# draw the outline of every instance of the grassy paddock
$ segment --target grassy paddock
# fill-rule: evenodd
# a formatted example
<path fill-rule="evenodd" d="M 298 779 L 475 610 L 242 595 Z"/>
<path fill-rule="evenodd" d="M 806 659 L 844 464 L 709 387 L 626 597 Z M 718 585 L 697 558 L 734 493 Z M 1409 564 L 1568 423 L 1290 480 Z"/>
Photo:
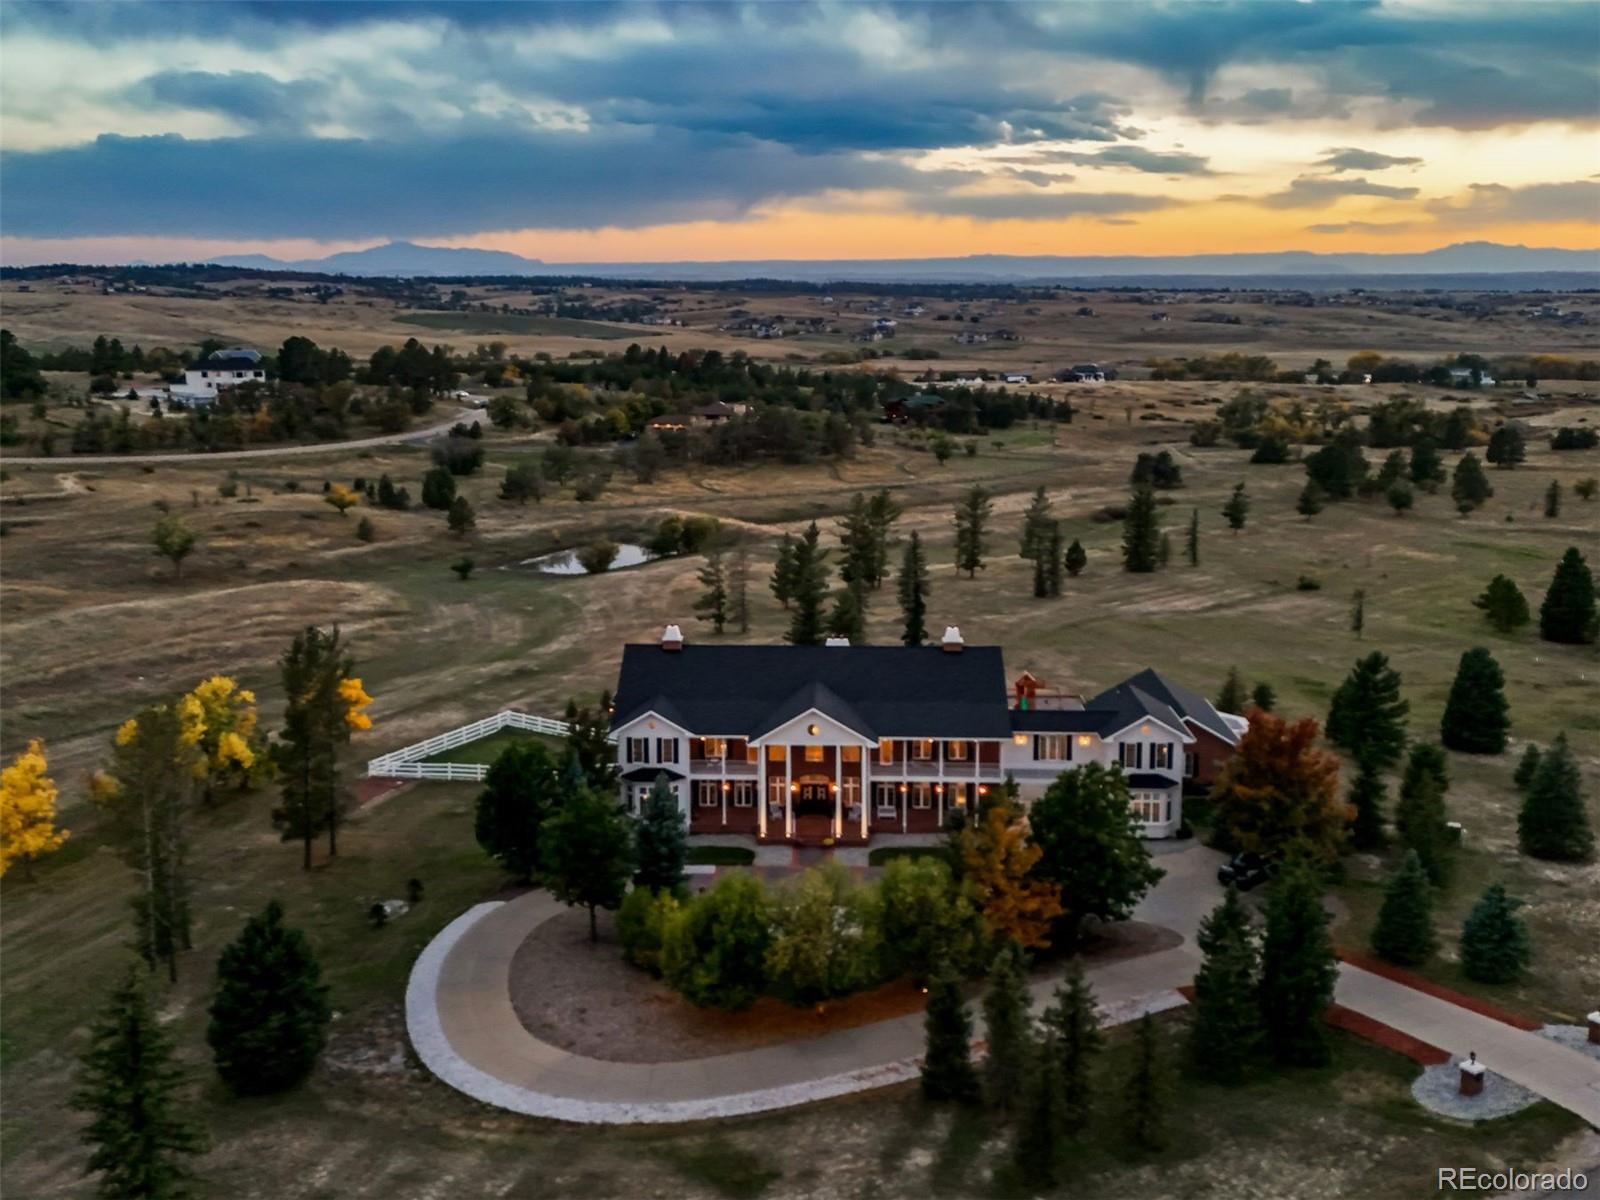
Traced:
<path fill-rule="evenodd" d="M 513 745 L 536 742 L 559 754 L 564 752 L 564 743 L 560 739 L 523 730 L 507 728 L 474 741 L 431 756 L 422 761 L 430 763 L 447 763 L 492 765 L 502 752 Z"/>

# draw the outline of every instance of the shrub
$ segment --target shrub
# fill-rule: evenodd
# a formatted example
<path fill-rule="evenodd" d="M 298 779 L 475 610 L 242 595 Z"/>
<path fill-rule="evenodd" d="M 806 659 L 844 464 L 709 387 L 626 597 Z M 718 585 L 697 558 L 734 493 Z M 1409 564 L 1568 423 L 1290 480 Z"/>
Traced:
<path fill-rule="evenodd" d="M 665 930 L 681 908 L 678 898 L 671 892 L 653 892 L 649 888 L 635 887 L 626 896 L 617 913 L 616 926 L 624 957 L 628 962 L 659 977 L 662 972 L 662 952 Z"/>
<path fill-rule="evenodd" d="M 727 875 L 712 888 L 672 915 L 665 925 L 661 957 L 662 973 L 668 984 L 695 1005 L 732 1010 L 746 1008 L 767 989 L 766 956 L 771 939 L 771 904 L 761 883 L 757 878 L 743 872 Z"/>
<path fill-rule="evenodd" d="M 607 572 L 619 553 L 619 546 L 606 538 L 579 549 L 575 557 L 588 574 L 598 574 Z"/>

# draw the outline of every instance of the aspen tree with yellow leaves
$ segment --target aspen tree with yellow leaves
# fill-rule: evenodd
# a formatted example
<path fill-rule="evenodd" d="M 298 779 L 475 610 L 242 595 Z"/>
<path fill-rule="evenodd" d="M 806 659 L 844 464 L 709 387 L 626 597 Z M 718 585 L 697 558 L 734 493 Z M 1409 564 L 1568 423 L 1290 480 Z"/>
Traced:
<path fill-rule="evenodd" d="M 185 741 L 198 750 L 195 766 L 202 785 L 203 799 L 209 803 L 217 793 L 244 790 L 258 783 L 270 764 L 257 729 L 258 719 L 255 693 L 239 686 L 236 678 L 217 674 L 202 681 L 179 701 L 179 714 L 183 724 Z"/>
<path fill-rule="evenodd" d="M 57 788 L 48 774 L 48 762 L 41 740 L 33 739 L 0 774 L 0 876 L 4 875 L 14 862 L 21 862 L 30 879 L 32 862 L 60 848 L 70 834 L 55 827 Z"/>

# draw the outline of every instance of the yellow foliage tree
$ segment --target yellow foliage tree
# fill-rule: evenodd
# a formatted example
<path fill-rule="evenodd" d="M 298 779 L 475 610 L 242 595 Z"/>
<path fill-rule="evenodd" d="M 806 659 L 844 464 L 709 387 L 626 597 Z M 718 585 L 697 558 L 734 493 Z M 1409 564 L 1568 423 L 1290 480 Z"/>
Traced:
<path fill-rule="evenodd" d="M 1058 884 L 1033 877 L 1030 873 L 1043 851 L 1028 842 L 1023 823 L 1014 807 L 1003 799 L 989 806 L 976 825 L 963 829 L 958 840 L 967 879 L 976 891 L 987 924 L 993 932 L 1009 936 L 1026 948 L 1048 948 L 1051 923 L 1063 913 Z"/>
<path fill-rule="evenodd" d="M 362 682 L 359 678 L 348 677 L 341 680 L 338 685 L 338 695 L 346 707 L 344 719 L 352 730 L 369 730 L 372 726 L 372 719 L 362 710 L 373 702 L 373 698 L 364 690 Z"/>
<path fill-rule="evenodd" d="M 48 765 L 42 742 L 34 738 L 0 774 L 0 875 L 4 875 L 15 861 L 23 862 L 26 870 L 34 860 L 57 850 L 69 836 L 68 831 L 55 828 L 57 789 L 47 773 Z"/>
<path fill-rule="evenodd" d="M 195 746 L 200 753 L 195 762 L 196 777 L 204 781 L 206 798 L 220 790 L 239 790 L 257 783 L 269 762 L 257 732 L 258 716 L 255 693 L 240 687 L 234 677 L 217 675 L 207 678 L 179 700 L 178 708 L 184 745 Z"/>
<path fill-rule="evenodd" d="M 324 501 L 335 508 L 343 518 L 348 509 L 357 505 L 361 499 L 361 494 L 342 484 L 333 483 L 324 494 Z"/>

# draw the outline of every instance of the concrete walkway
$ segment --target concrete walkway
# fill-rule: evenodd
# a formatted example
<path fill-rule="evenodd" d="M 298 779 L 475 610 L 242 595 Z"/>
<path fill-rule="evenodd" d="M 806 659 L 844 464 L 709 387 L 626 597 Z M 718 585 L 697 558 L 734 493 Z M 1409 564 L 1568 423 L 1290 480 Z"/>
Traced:
<path fill-rule="evenodd" d="M 585 1123 L 627 1124 L 694 1121 L 772 1110 L 912 1080 L 917 1077 L 923 1044 L 923 1017 L 918 1013 L 794 1042 L 694 1060 L 651 1064 L 608 1062 L 576 1055 L 538 1040 L 521 1025 L 510 1001 L 509 976 L 513 955 L 535 927 L 565 910 L 547 894 L 536 890 L 507 902 L 479 904 L 446 927 L 418 957 L 407 990 L 407 1029 L 421 1061 L 444 1082 L 485 1103 L 527 1115 Z M 1336 998 L 1348 1007 L 1461 1056 L 1475 1050 L 1489 1068 L 1600 1125 L 1600 1064 L 1538 1035 L 1513 1028 L 1353 967 L 1343 964 Z M 1167 876 L 1139 907 L 1136 918 L 1173 929 L 1185 938 L 1181 945 L 1141 957 L 1108 963 L 1089 972 L 1105 1025 L 1116 1024 L 1185 1003 L 1175 989 L 1192 981 L 1199 960 L 1193 947 L 1196 925 L 1221 896 L 1214 877 L 1218 854 L 1192 845 L 1159 857 Z M 1046 1004 L 1054 981 L 1041 980 L 1032 989 L 1036 1010 Z"/>

